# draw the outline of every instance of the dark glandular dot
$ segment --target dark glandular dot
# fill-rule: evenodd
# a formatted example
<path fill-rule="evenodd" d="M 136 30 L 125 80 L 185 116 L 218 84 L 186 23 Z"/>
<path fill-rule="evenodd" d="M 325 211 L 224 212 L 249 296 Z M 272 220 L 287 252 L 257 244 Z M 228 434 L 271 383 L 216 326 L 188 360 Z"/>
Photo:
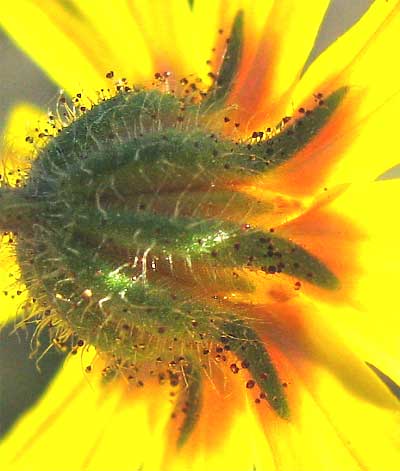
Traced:
<path fill-rule="evenodd" d="M 253 380 L 248 380 L 246 384 L 246 388 L 250 389 L 254 388 L 255 384 L 255 381 Z"/>

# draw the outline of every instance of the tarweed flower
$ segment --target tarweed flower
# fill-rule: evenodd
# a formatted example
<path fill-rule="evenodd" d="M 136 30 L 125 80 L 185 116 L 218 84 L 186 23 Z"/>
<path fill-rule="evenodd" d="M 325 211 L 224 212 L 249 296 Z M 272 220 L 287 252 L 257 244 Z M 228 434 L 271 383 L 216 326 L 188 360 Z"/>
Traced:
<path fill-rule="evenodd" d="M 374 180 L 399 161 L 398 123 L 400 72 L 392 57 L 400 39 L 400 2 L 376 0 L 362 19 L 302 73 L 329 2 L 269 1 L 236 2 L 45 1 L 26 1 L 17 3 L 3 2 L 0 24 L 64 91 L 55 110 L 20 139 L 3 148 L 4 174 L 0 194 L 0 226 L 3 231 L 1 283 L 2 322 L 15 319 L 18 327 L 34 322 L 37 327 L 33 344 L 41 355 L 48 345 L 69 351 L 67 361 L 40 401 L 10 430 L 0 449 L 6 470 L 252 470 L 395 470 L 400 466 L 399 369 L 398 313 L 399 227 L 396 216 L 399 182 Z M 9 128 L 16 135 L 29 108 L 19 107 Z"/>

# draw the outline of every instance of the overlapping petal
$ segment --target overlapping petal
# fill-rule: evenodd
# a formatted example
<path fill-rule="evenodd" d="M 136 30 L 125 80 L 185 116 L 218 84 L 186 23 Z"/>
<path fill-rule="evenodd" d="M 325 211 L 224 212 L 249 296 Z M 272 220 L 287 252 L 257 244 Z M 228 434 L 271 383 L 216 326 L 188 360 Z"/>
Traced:
<path fill-rule="evenodd" d="M 347 95 L 331 120 L 317 137 L 289 163 L 281 169 L 269 180 L 273 186 L 278 180 L 281 191 L 296 194 L 309 194 L 325 187 L 331 188 L 338 184 L 349 182 L 372 181 L 399 162 L 399 145 L 396 137 L 396 117 L 400 105 L 399 70 L 394 64 L 392 57 L 393 44 L 398 43 L 398 32 L 400 27 L 399 2 L 378 2 L 377 0 L 360 21 L 317 58 L 304 75 L 293 92 L 293 106 L 287 113 L 299 115 L 297 110 L 301 107 L 313 107 L 331 93 L 343 86 L 348 87 Z M 313 95 L 319 97 L 310 101 Z"/>
<path fill-rule="evenodd" d="M 289 350 L 286 357 L 281 359 L 281 368 L 288 380 L 288 390 L 293 389 L 293 416 L 289 424 L 276 424 L 272 432 L 268 424 L 268 413 L 263 415 L 267 438 L 273 439 L 277 469 L 322 470 L 340 469 L 349 470 L 382 469 L 395 470 L 399 459 L 398 445 L 399 441 L 398 432 L 399 418 L 398 411 L 377 406 L 348 389 L 338 376 L 324 367 L 315 363 L 314 359 L 308 361 Z M 354 376 L 359 373 L 354 370 Z M 372 426 L 366 427 L 366 423 Z"/>
<path fill-rule="evenodd" d="M 89 27 L 58 2 L 44 2 L 25 0 L 18 5 L 8 2 L 3 2 L 0 24 L 21 49 L 31 55 L 37 64 L 62 88 L 72 95 L 83 89 L 93 91 L 93 86 L 98 89 L 107 85 L 104 74 L 107 67 L 109 68 L 107 57 L 109 53 L 98 40 Z"/>
<path fill-rule="evenodd" d="M 25 0 L 17 7 L 10 2 L 2 6 L 1 25 L 20 47 L 29 54 L 58 85 L 72 95 L 83 90 L 87 93 L 109 87 L 110 83 L 105 76 L 111 69 L 117 78 L 127 78 L 130 83 L 150 82 L 156 72 L 172 72 L 176 81 L 186 75 L 194 75 L 206 78 L 209 41 L 192 14 L 188 2 L 181 0 L 166 3 L 159 1 L 148 3 L 119 1 L 113 3 L 111 16 L 109 2 L 95 2 L 90 0 L 71 2 L 66 5 L 62 2 L 46 0 L 45 1 Z M 40 30 L 41 34 L 34 34 Z M 174 38 L 173 45 L 170 38 Z"/>
<path fill-rule="evenodd" d="M 312 331 L 318 321 L 311 313 L 316 312 L 322 313 L 323 323 L 330 326 L 357 354 L 363 361 L 374 365 L 397 382 L 400 382 L 398 363 L 400 352 L 397 331 L 399 304 L 397 292 L 400 251 L 398 242 L 400 235 L 400 227 L 397 219 L 393 216 L 400 187 L 398 180 L 380 181 L 371 184 L 351 187 L 328 203 L 324 209 L 318 208 L 311 210 L 309 214 L 291 222 L 282 229 L 285 234 L 315 252 L 338 275 L 342 285 L 341 289 L 328 300 L 306 288 L 301 292 L 310 300 L 305 310 L 310 319 L 305 318 L 303 322 L 309 322 Z M 326 212 L 339 215 L 341 220 L 336 220 L 337 224 L 330 224 L 335 218 L 326 218 Z"/>
<path fill-rule="evenodd" d="M 211 60 L 215 73 L 218 68 L 221 54 L 226 46 L 233 21 L 238 11 L 244 11 L 243 53 L 236 81 L 228 102 L 239 107 L 238 115 L 243 131 L 248 133 L 266 125 L 274 125 L 282 118 L 287 107 L 291 102 L 291 91 L 299 79 L 304 66 L 310 53 L 329 2 L 325 1 L 316 2 L 311 9 L 305 10 L 302 4 L 292 0 L 284 1 L 251 2 L 245 1 L 195 2 L 194 13 L 200 23 L 211 25 L 211 30 L 207 33 L 214 37 L 215 57 Z M 286 60 L 290 53 L 291 61 Z"/>
<path fill-rule="evenodd" d="M 150 394 L 150 384 L 143 391 L 135 387 L 129 390 L 125 387 L 115 388 L 100 387 L 101 376 L 96 373 L 85 373 L 85 368 L 92 364 L 95 371 L 97 365 L 92 349 L 79 356 L 69 358 L 63 369 L 36 406 L 20 421 L 2 446 L 1 462 L 9 469 L 51 470 L 55 467 L 61 471 L 72 469 L 139 469 L 144 462 L 151 468 L 158 469 L 164 446 L 162 435 L 163 427 L 157 424 L 164 424 L 171 411 L 171 406 L 168 399 L 163 402 L 156 400 L 161 396 L 155 388 Z"/>

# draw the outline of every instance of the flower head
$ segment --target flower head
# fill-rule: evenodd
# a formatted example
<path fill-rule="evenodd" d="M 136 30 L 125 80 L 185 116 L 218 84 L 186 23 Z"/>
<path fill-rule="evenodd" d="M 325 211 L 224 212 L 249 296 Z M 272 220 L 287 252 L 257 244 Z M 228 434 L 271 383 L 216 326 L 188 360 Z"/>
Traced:
<path fill-rule="evenodd" d="M 376 1 L 360 22 L 303 71 L 328 2 L 316 2 L 305 16 L 303 4 L 293 0 L 248 5 L 244 2 L 114 2 L 97 2 L 26 1 L 16 20 L 14 5 L 8 3 L 0 21 L 5 29 L 64 90 L 54 111 L 24 139 L 24 159 L 4 150 L 7 172 L 0 190 L 0 226 L 11 242 L 3 245 L 4 275 L 15 274 L 19 283 L 2 282 L 7 288 L 5 320 L 17 315 L 18 326 L 35 322 L 38 355 L 46 332 L 52 346 L 68 352 L 67 362 L 40 401 L 11 431 L 2 444 L 9 469 L 231 469 L 245 470 L 396 469 L 399 453 L 398 355 L 396 299 L 399 226 L 393 217 L 398 181 L 373 181 L 398 161 L 394 116 L 400 101 L 398 74 L 387 51 L 398 40 L 400 3 Z"/>

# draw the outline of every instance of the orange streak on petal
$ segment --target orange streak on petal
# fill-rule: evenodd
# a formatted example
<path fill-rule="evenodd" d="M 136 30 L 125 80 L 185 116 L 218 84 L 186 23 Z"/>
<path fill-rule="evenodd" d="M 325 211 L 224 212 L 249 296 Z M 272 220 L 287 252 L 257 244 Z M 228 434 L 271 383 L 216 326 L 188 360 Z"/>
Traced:
<path fill-rule="evenodd" d="M 234 88 L 230 97 L 230 103 L 235 104 L 239 106 L 241 120 L 246 123 L 250 118 L 258 114 L 265 100 L 269 95 L 271 90 L 271 75 L 278 52 L 273 46 L 274 41 L 271 40 L 270 33 L 264 34 L 259 44 L 256 56 L 250 65 L 251 58 L 245 56 L 241 64 L 241 70 Z M 256 43 L 256 37 L 248 38 L 250 44 Z"/>
<path fill-rule="evenodd" d="M 329 208 L 330 202 L 335 200 L 345 189 L 341 188 L 327 197 L 304 214 L 282 226 L 278 230 L 279 234 L 300 245 L 325 264 L 338 278 L 340 285 L 340 289 L 331 291 L 318 288 L 309 283 L 304 283 L 302 289 L 307 293 L 320 299 L 325 299 L 336 304 L 345 302 L 352 303 L 356 302 L 352 297 L 352 290 L 355 281 L 362 271 L 358 261 L 357 245 L 367 236 L 350 219 L 335 212 Z"/>
<path fill-rule="evenodd" d="M 323 188 L 330 172 L 341 158 L 345 150 L 352 142 L 353 134 L 361 123 L 356 123 L 354 119 L 360 99 L 359 95 L 355 94 L 350 98 L 346 98 L 338 111 L 312 140 L 292 158 L 286 163 L 270 174 L 266 175 L 261 185 L 273 190 L 293 195 L 304 196 L 312 194 Z"/>
<path fill-rule="evenodd" d="M 206 456 L 216 453 L 222 453 L 231 426 L 236 416 L 245 409 L 245 400 L 243 392 L 245 388 L 245 378 L 238 379 L 230 370 L 229 365 L 237 361 L 233 355 L 226 354 L 226 361 L 220 365 L 213 365 L 210 377 L 203 375 L 202 396 L 202 404 L 198 420 L 192 433 L 181 451 L 177 451 L 174 446 L 169 447 L 164 461 L 173 460 L 174 453 L 179 453 L 181 458 L 190 462 L 190 457 L 197 456 Z M 175 444 L 178 436 L 183 417 L 178 409 L 178 416 L 174 418 L 168 433 L 171 444 Z"/>

